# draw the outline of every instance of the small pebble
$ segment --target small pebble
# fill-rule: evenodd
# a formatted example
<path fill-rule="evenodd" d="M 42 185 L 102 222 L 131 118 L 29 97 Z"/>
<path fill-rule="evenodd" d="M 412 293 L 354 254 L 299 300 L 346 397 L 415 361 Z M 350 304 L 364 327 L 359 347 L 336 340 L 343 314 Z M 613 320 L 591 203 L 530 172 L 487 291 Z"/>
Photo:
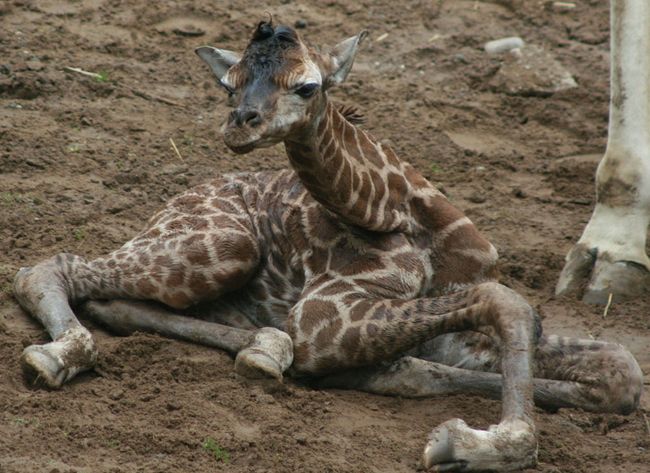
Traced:
<path fill-rule="evenodd" d="M 34 71 L 39 71 L 43 69 L 45 67 L 43 63 L 42 63 L 37 59 L 31 59 L 26 62 L 26 65 L 27 69 Z"/>
<path fill-rule="evenodd" d="M 109 393 L 109 395 L 108 397 L 112 400 L 116 401 L 124 397 L 124 390 L 118 388 Z"/>
<path fill-rule="evenodd" d="M 256 400 L 260 403 L 265 404 L 273 404 L 276 402 L 274 397 L 268 394 L 263 393 L 256 396 Z"/>
<path fill-rule="evenodd" d="M 507 37 L 487 42 L 484 46 L 484 50 L 489 54 L 497 54 L 506 52 L 510 51 L 514 49 L 519 49 L 523 47 L 525 43 L 520 37 Z"/>
<path fill-rule="evenodd" d="M 476 192 L 474 193 L 468 197 L 468 200 L 473 203 L 483 203 L 487 200 L 486 196 L 480 193 Z"/>
<path fill-rule="evenodd" d="M 14 242 L 14 246 L 17 248 L 26 248 L 30 246 L 31 245 L 30 241 L 24 238 L 19 238 Z"/>
<path fill-rule="evenodd" d="M 522 189 L 518 188 L 514 188 L 512 192 L 513 195 L 518 198 L 523 198 L 527 197 L 527 195 Z"/>
<path fill-rule="evenodd" d="M 45 234 L 41 239 L 41 244 L 46 247 L 54 245 L 56 242 L 56 240 L 54 236 L 50 234 Z"/>
<path fill-rule="evenodd" d="M 453 56 L 453 60 L 458 63 L 467 64 L 468 64 L 468 62 L 466 58 L 463 54 L 459 53 Z"/>
<path fill-rule="evenodd" d="M 551 8 L 556 11 L 562 12 L 575 9 L 577 5 L 573 2 L 565 2 L 555 1 L 551 3 Z"/>
<path fill-rule="evenodd" d="M 307 27 L 308 25 L 307 21 L 303 19 L 299 19 L 295 21 L 294 26 L 295 28 L 299 29 L 303 29 Z"/>
<path fill-rule="evenodd" d="M 189 25 L 181 28 L 173 28 L 172 32 L 180 36 L 194 37 L 203 36 L 206 32 L 200 28 L 194 27 L 193 25 Z"/>

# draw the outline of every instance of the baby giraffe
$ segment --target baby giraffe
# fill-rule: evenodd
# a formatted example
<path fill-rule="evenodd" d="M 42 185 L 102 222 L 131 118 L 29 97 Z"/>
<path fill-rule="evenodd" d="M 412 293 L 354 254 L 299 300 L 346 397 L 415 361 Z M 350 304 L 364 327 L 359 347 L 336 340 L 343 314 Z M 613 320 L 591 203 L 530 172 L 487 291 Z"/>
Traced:
<path fill-rule="evenodd" d="M 90 261 L 65 253 L 18 272 L 14 292 L 22 307 L 42 322 L 54 341 L 24 349 L 23 364 L 53 389 L 95 364 L 97 351 L 90 332 L 79 323 L 70 306 L 76 305 L 110 328 L 124 332 L 147 330 L 225 349 L 236 355 L 235 368 L 241 375 L 282 377 L 283 372 L 316 379 L 318 384 L 405 396 L 427 396 L 443 393 L 475 393 L 502 398 L 501 422 L 485 431 L 473 429 L 457 418 L 434 428 L 424 449 L 423 466 L 439 471 L 510 470 L 535 465 L 538 444 L 532 417 L 533 401 L 550 408 L 574 406 L 595 411 L 629 413 L 637 407 L 642 385 L 641 371 L 632 356 L 619 345 L 542 335 L 538 317 L 522 297 L 496 281 L 496 251 L 472 223 L 419 173 L 355 124 L 360 117 L 350 108 L 338 108 L 329 101 L 327 91 L 346 79 L 365 32 L 345 40 L 327 52 L 307 47 L 293 29 L 261 21 L 242 55 L 206 46 L 196 50 L 217 77 L 233 108 L 221 129 L 228 147 L 238 154 L 284 142 L 291 170 L 229 174 L 194 188 L 173 199 L 149 221 L 145 230 L 112 254 Z"/>

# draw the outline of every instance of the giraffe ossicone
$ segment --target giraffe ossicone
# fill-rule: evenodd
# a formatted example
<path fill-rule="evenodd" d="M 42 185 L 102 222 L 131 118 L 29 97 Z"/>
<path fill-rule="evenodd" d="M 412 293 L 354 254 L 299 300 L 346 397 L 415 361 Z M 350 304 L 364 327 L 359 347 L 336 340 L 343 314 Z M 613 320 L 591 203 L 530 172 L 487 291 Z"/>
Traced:
<path fill-rule="evenodd" d="M 457 418 L 435 428 L 424 450 L 423 463 L 440 471 L 509 470 L 530 466 L 536 462 L 537 443 L 532 415 L 533 402 L 550 408 L 579 407 L 596 411 L 628 413 L 637 408 L 642 385 L 641 369 L 629 352 L 617 344 L 542 335 L 538 316 L 522 297 L 496 281 L 496 251 L 462 212 L 457 209 L 415 169 L 359 127 L 355 109 L 336 107 L 328 99 L 328 90 L 346 80 L 365 32 L 347 39 L 325 52 L 309 47 L 292 28 L 261 21 L 242 55 L 208 46 L 197 49 L 229 96 L 232 109 L 222 128 L 226 145 L 239 154 L 283 142 L 291 169 L 225 175 L 191 189 L 169 201 L 134 238 L 110 254 L 90 261 L 64 253 L 20 271 L 15 278 L 15 295 L 22 307 L 44 324 L 54 343 L 26 348 L 23 361 L 55 389 L 82 369 L 91 369 L 97 353 L 90 333 L 80 323 L 69 305 L 78 304 L 88 316 L 121 333 L 144 330 L 220 348 L 236 356 L 235 368 L 241 375 L 281 378 L 283 372 L 314 379 L 319 384 L 393 395 L 414 396 L 471 392 L 503 399 L 500 423 L 487 430 L 472 429 Z"/>

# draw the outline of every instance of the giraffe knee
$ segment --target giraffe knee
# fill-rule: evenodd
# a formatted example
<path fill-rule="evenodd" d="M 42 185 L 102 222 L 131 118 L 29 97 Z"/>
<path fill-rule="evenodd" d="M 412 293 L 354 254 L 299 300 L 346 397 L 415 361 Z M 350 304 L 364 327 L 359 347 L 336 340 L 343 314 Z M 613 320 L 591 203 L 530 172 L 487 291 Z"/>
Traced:
<path fill-rule="evenodd" d="M 542 332 L 541 320 L 538 314 L 520 294 L 504 285 L 494 281 L 489 281 L 476 285 L 472 295 L 473 303 L 481 302 L 488 303 L 491 308 L 489 312 L 491 318 L 488 322 L 492 324 L 502 338 L 516 326 L 523 326 L 531 333 L 534 344 L 540 339 Z"/>
<path fill-rule="evenodd" d="M 19 269 L 14 278 L 13 285 L 13 289 L 14 295 L 22 307 L 31 312 L 34 310 L 33 305 L 43 297 L 42 293 L 45 287 L 64 290 L 66 265 L 71 263 L 77 256 L 66 253 L 60 253 L 53 257 L 42 261 L 31 267 L 24 267 Z"/>

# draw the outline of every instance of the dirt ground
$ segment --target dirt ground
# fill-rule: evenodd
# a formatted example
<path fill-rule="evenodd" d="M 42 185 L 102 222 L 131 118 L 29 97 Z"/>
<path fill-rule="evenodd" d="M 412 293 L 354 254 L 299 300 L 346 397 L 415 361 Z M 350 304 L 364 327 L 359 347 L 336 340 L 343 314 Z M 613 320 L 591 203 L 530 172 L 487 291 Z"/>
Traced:
<path fill-rule="evenodd" d="M 308 2 L 189 1 L 149 2 L 144 0 L 10 0 L 0 4 L 0 412 L 0 472 L 408 472 L 416 470 L 428 431 L 444 420 L 457 416 L 482 429 L 498 420 L 500 403 L 471 396 L 413 400 L 342 391 L 316 391 L 289 381 L 283 386 L 248 382 L 234 376 L 232 359 L 218 351 L 145 334 L 119 338 L 91 325 L 101 351 L 98 367 L 55 392 L 36 389 L 24 380 L 18 358 L 27 344 L 48 341 L 45 332 L 19 309 L 10 292 L 15 270 L 64 250 L 92 257 L 120 246 L 167 198 L 219 173 L 238 170 L 278 169 L 288 165 L 281 146 L 237 157 L 223 145 L 218 129 L 226 111 L 225 98 L 192 50 L 203 43 L 240 50 L 254 25 L 268 10 L 284 23 L 300 22 L 302 35 L 313 42 L 331 45 L 365 28 L 371 31 L 347 84 L 332 93 L 337 101 L 358 105 L 368 117 L 367 130 L 391 143 L 401 157 L 413 163 L 467 213 L 500 250 L 502 281 L 525 295 L 544 317 L 545 332 L 600 338 L 625 344 L 637 357 L 646 375 L 650 375 L 650 299 L 612 305 L 606 318 L 602 309 L 552 295 L 565 253 L 578 238 L 593 209 L 593 172 L 605 145 L 608 108 L 608 2 L 577 0 L 575 9 L 557 11 L 538 0 L 462 1 L 325 0 Z M 536 411 L 540 446 L 538 472 L 650 472 L 649 397 L 644 395 L 640 412 L 627 416 L 589 414 L 578 410 Z M 488 56 L 481 47 L 485 41 L 516 34 L 547 52 L 574 76 L 577 87 L 554 93 L 512 86 L 504 56 Z M 102 74 L 99 80 L 62 70 L 67 65 Z M 170 138 L 176 143 L 182 159 L 172 149 Z"/>

